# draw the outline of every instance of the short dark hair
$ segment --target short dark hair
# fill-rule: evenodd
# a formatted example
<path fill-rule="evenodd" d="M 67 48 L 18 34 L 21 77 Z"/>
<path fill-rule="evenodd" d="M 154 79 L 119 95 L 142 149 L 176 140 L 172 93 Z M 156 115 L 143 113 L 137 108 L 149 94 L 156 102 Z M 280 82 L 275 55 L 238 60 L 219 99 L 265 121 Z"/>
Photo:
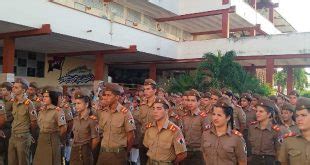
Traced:
<path fill-rule="evenodd" d="M 58 104 L 60 93 L 55 91 L 43 91 L 43 93 L 48 93 L 52 104 L 55 106 L 58 106 Z"/>
<path fill-rule="evenodd" d="M 8 82 L 3 82 L 0 86 L 2 88 L 6 88 L 6 90 L 11 91 L 12 91 L 12 83 Z"/>

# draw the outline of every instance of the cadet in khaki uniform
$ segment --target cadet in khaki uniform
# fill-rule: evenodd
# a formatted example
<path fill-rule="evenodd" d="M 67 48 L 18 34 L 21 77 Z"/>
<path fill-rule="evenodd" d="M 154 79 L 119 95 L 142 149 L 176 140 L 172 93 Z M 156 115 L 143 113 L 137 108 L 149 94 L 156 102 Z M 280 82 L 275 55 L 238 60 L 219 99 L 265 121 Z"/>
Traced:
<path fill-rule="evenodd" d="M 119 85 L 114 83 L 107 83 L 106 88 L 103 95 L 103 100 L 107 105 L 107 110 L 101 112 L 100 117 L 99 125 L 103 132 L 103 139 L 101 143 L 101 152 L 100 152 L 97 165 L 107 164 L 106 165 L 112 164 L 110 165 L 123 165 L 127 163 L 127 158 L 134 142 L 134 135 L 135 125 L 133 117 L 130 111 L 120 104 L 118 100 L 120 96 L 123 92 L 123 88 Z"/>
<path fill-rule="evenodd" d="M 2 99 L 0 99 L 0 148 L 1 146 L 0 153 L 0 165 L 4 165 L 5 163 L 5 156 L 6 158 L 5 151 L 5 144 L 4 142 L 6 137 L 3 131 L 2 132 L 2 127 L 5 125 L 6 121 L 5 105 Z"/>
<path fill-rule="evenodd" d="M 245 130 L 246 124 L 246 115 L 245 113 L 239 105 L 234 105 L 233 102 L 233 96 L 234 98 L 232 91 L 228 89 L 226 89 L 224 88 L 222 92 L 223 93 L 223 97 L 227 97 L 231 101 L 233 109 L 234 125 L 234 129 L 239 130 L 237 131 L 243 132 L 244 128 Z"/>
<path fill-rule="evenodd" d="M 30 165 L 29 155 L 31 142 L 32 141 L 31 132 L 36 128 L 37 124 L 37 114 L 34 108 L 33 104 L 25 95 L 27 89 L 30 84 L 24 79 L 20 78 L 16 78 L 13 87 L 12 91 L 15 97 L 13 104 L 13 109 L 12 113 L 14 118 L 12 124 L 12 132 L 11 137 L 9 141 L 8 156 L 8 164 L 13 165 Z"/>
<path fill-rule="evenodd" d="M 154 104 L 154 108 L 152 112 L 155 121 L 147 124 L 146 128 L 147 128 L 144 138 L 143 143 L 148 149 L 147 155 L 149 158 L 147 162 L 148 165 L 160 165 L 179 164 L 186 156 L 186 148 L 185 141 L 180 128 L 168 120 L 168 115 L 169 103 L 163 98 L 157 98 Z"/>
<path fill-rule="evenodd" d="M 199 109 L 204 112 L 207 110 L 211 103 L 210 102 L 211 93 L 209 92 L 205 92 L 207 93 L 202 93 L 201 96 L 200 102 Z"/>
<path fill-rule="evenodd" d="M 281 114 L 283 122 L 284 123 L 280 125 L 280 131 L 281 137 L 283 137 L 287 135 L 288 133 L 292 133 L 296 135 L 296 134 L 300 134 L 300 131 L 297 126 L 294 120 L 294 113 L 295 109 L 294 106 L 289 103 L 283 103 L 283 104 L 281 108 Z"/>
<path fill-rule="evenodd" d="M 277 150 L 279 146 L 279 139 L 280 135 L 279 130 L 280 130 L 279 126 L 273 124 L 272 122 L 275 112 L 275 103 L 270 100 L 266 99 L 260 99 L 257 105 L 257 110 L 256 115 L 257 121 L 251 123 L 249 130 L 248 138 L 249 142 L 252 152 L 252 158 L 250 162 L 251 165 L 275 165 L 275 158 Z"/>
<path fill-rule="evenodd" d="M 208 120 L 211 121 L 212 121 L 213 107 L 216 103 L 217 103 L 218 99 L 222 97 L 222 94 L 220 90 L 216 89 L 211 89 L 210 92 L 211 93 L 210 102 L 211 103 L 207 110 L 205 111 L 207 115 Z"/>
<path fill-rule="evenodd" d="M 301 132 L 301 133 L 294 136 L 293 134 L 287 136 L 282 144 L 278 154 L 278 159 L 281 163 L 281 165 L 309 165 L 310 163 L 310 109 L 310 99 L 308 98 L 302 98 L 302 97 L 297 100 L 296 107 L 296 122 Z"/>
<path fill-rule="evenodd" d="M 206 113 L 201 111 L 198 107 L 199 105 L 200 95 L 198 91 L 192 89 L 192 90 L 186 92 L 188 100 L 188 110 L 189 110 L 182 118 L 183 127 L 183 131 L 186 143 L 187 151 L 187 155 L 186 159 L 181 163 L 184 164 L 194 164 L 201 165 L 205 164 L 203 157 L 203 155 L 201 149 L 201 139 L 203 131 L 205 128 L 210 126 L 210 122 L 208 121 Z"/>
<path fill-rule="evenodd" d="M 289 95 L 289 103 L 293 105 L 294 106 L 296 106 L 297 100 L 299 96 L 299 93 L 295 90 L 291 91 L 288 95 Z"/>
<path fill-rule="evenodd" d="M 78 115 L 74 118 L 73 123 L 73 135 L 74 135 L 71 154 L 70 159 L 70 164 L 75 165 L 93 165 L 94 160 L 93 159 L 93 155 L 92 151 L 95 149 L 98 144 L 100 140 L 99 135 L 99 129 L 98 124 L 97 117 L 90 115 L 90 111 L 91 103 L 90 97 L 84 92 L 77 92 L 74 97 L 75 97 L 76 108 Z"/>
<path fill-rule="evenodd" d="M 0 138 L 0 146 L 1 144 L 0 153 L 4 153 L 4 160 L 5 164 L 8 164 L 8 147 L 9 141 L 11 134 L 11 124 L 13 120 L 12 112 L 12 108 L 13 100 L 11 96 L 12 88 L 13 84 L 9 82 L 3 82 L 0 86 L 0 95 L 3 97 L 4 107 L 6 115 L 6 121 L 2 128 L 3 133 L 5 138 Z"/>
<path fill-rule="evenodd" d="M 141 130 L 136 130 L 139 131 L 142 133 L 141 139 L 138 139 L 139 143 L 139 151 L 140 161 L 142 165 L 145 165 L 147 160 L 147 156 L 146 155 L 147 149 L 143 146 L 142 141 L 143 143 L 143 138 L 145 130 L 145 127 L 146 123 L 153 122 L 154 120 L 151 114 L 152 112 L 153 105 L 156 97 L 157 87 L 157 85 L 155 81 L 151 79 L 146 79 L 143 86 L 144 90 L 144 95 L 146 98 L 146 100 L 141 101 L 139 111 L 139 117 L 137 118 L 138 120 L 141 124 Z"/>
<path fill-rule="evenodd" d="M 38 141 L 38 143 L 35 154 L 33 164 L 36 165 L 44 164 L 45 165 L 59 165 L 61 162 L 61 137 L 65 136 L 66 130 L 66 122 L 64 113 L 61 108 L 57 107 L 58 103 L 58 95 L 59 95 L 57 91 L 51 87 L 47 87 L 43 89 L 43 104 L 39 111 L 38 118 L 38 123 L 40 130 Z"/>
<path fill-rule="evenodd" d="M 206 165 L 233 165 L 237 164 L 242 165 L 246 165 L 247 163 L 246 148 L 244 140 L 241 133 L 237 131 L 231 129 L 234 129 L 233 118 L 233 109 L 230 100 L 224 97 L 218 100 L 213 109 L 212 122 L 213 123 L 212 127 L 206 128 L 203 133 L 202 140 L 202 147 Z"/>

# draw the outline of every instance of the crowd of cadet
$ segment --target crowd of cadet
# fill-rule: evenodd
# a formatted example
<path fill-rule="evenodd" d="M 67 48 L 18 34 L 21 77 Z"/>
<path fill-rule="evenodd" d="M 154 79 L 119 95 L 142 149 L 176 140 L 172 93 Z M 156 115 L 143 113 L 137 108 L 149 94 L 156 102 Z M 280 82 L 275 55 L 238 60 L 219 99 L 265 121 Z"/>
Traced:
<path fill-rule="evenodd" d="M 142 85 L 135 91 L 124 90 L 122 86 L 116 83 L 101 83 L 92 90 L 81 87 L 73 88 L 67 91 L 59 87 L 47 86 L 41 87 L 35 82 L 30 83 L 22 78 L 16 78 L 14 82 L 4 82 L 0 84 L 0 165 L 93 165 L 124 165 L 128 164 L 155 165 L 247 165 L 310 165 L 310 98 L 299 97 L 298 91 L 293 91 L 286 95 L 280 94 L 276 96 L 264 97 L 250 91 L 240 94 L 235 94 L 228 88 L 199 91 L 193 89 L 180 93 L 168 93 L 158 87 L 156 82 L 151 79 L 146 79 Z"/>

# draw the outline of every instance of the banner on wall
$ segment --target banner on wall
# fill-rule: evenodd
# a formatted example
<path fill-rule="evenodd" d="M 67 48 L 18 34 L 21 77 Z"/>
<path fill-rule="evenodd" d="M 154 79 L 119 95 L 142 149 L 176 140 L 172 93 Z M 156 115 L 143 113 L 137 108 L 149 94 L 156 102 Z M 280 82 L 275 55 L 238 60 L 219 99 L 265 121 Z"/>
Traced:
<path fill-rule="evenodd" d="M 63 76 L 61 76 L 58 80 L 59 84 L 63 84 L 61 83 L 68 84 L 75 84 L 77 85 L 89 83 L 89 82 L 94 81 L 95 76 L 93 74 L 91 69 L 88 69 L 85 65 L 83 66 L 82 66 L 75 68 L 71 70 Z"/>

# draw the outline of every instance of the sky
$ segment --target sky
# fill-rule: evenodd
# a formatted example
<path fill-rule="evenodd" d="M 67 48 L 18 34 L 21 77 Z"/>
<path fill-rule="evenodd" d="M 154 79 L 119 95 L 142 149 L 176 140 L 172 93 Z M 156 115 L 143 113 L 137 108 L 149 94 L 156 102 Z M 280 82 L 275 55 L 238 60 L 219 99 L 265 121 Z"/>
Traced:
<path fill-rule="evenodd" d="M 308 17 L 310 16 L 310 8 L 309 10 L 310 4 L 310 0 L 272 0 L 273 2 L 277 2 L 279 3 L 279 7 L 276 10 L 299 32 L 310 32 L 310 22 Z"/>

